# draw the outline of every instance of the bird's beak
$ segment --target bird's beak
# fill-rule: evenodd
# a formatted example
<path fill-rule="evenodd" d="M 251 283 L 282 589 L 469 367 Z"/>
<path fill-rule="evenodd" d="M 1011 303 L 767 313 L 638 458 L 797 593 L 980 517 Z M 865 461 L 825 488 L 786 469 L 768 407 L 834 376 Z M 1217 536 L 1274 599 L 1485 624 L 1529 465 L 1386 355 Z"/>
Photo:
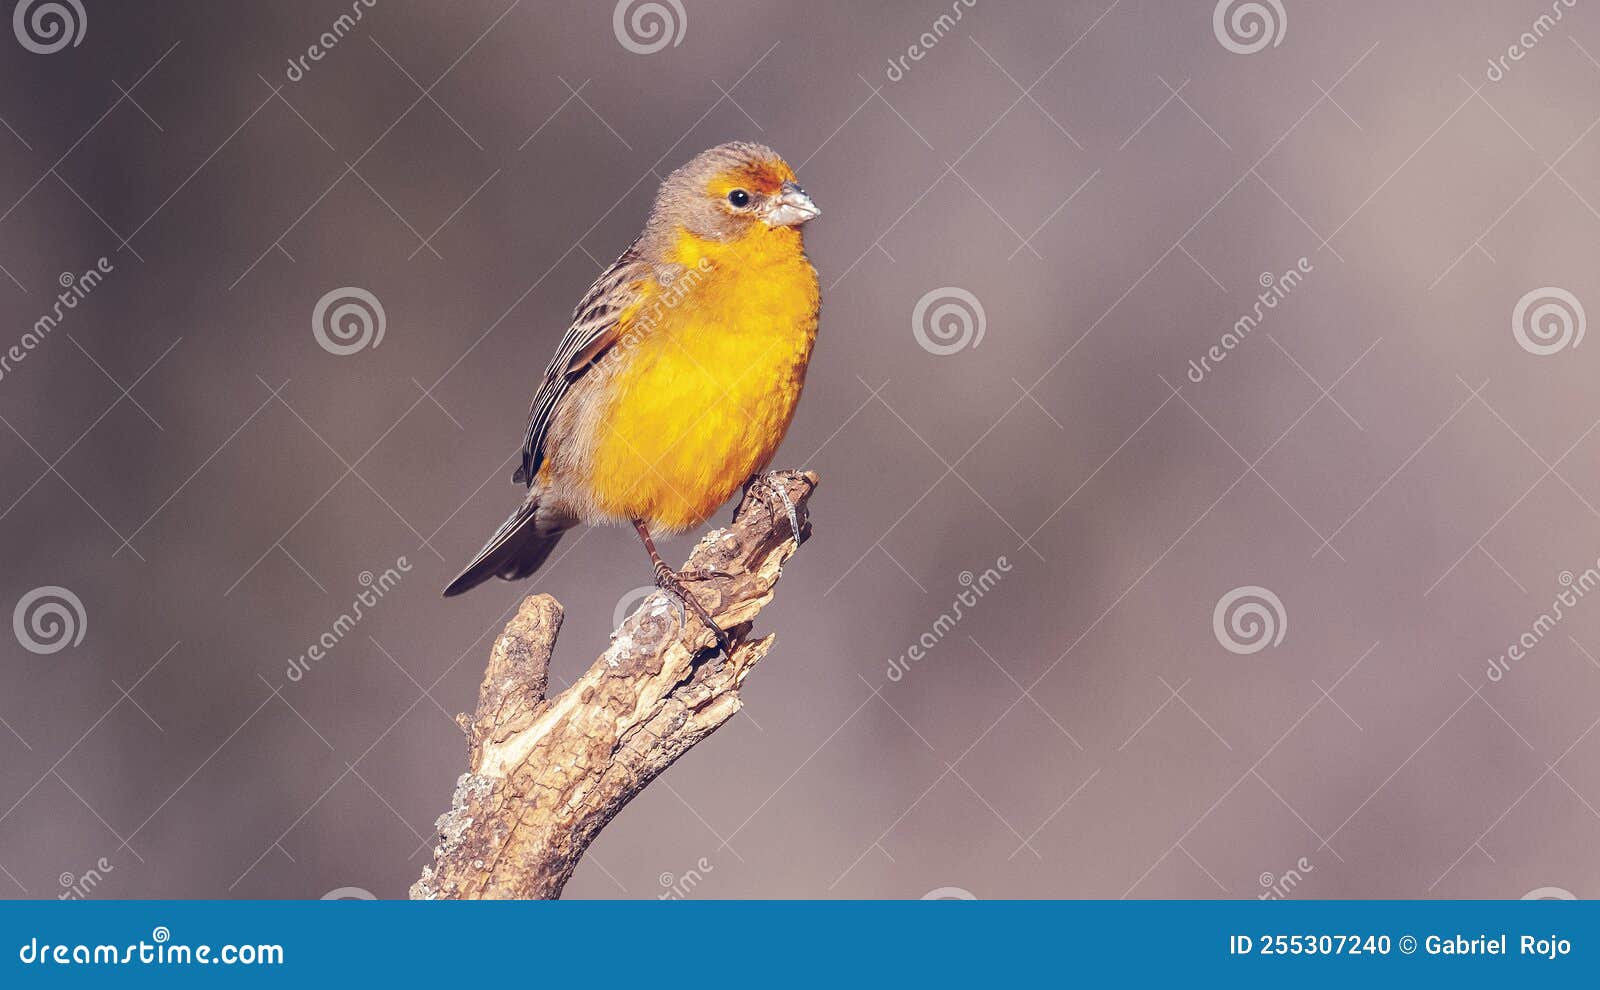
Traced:
<path fill-rule="evenodd" d="M 780 195 L 770 201 L 764 219 L 770 227 L 798 226 L 820 215 L 820 211 L 806 192 L 795 182 L 786 182 L 782 185 Z"/>

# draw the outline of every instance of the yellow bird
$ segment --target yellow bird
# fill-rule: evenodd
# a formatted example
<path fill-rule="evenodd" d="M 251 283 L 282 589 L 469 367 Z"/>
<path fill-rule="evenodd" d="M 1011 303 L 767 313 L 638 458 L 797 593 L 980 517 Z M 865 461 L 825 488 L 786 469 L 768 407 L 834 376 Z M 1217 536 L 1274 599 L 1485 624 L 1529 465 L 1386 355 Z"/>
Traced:
<path fill-rule="evenodd" d="M 805 255 L 801 227 L 820 213 L 783 159 L 766 146 L 734 141 L 701 153 L 665 178 L 642 232 L 585 294 L 535 394 L 515 482 L 529 486 L 524 501 L 443 593 L 456 596 L 492 577 L 521 580 L 542 566 L 564 531 L 578 525 L 631 521 L 649 554 L 658 585 L 688 604 L 729 650 L 728 638 L 658 555 L 652 533 L 677 533 L 702 524 L 741 487 L 758 483 L 792 421 L 816 335 L 820 296 L 817 273 Z M 798 521 L 784 491 L 767 485 L 784 504 L 797 534 Z"/>

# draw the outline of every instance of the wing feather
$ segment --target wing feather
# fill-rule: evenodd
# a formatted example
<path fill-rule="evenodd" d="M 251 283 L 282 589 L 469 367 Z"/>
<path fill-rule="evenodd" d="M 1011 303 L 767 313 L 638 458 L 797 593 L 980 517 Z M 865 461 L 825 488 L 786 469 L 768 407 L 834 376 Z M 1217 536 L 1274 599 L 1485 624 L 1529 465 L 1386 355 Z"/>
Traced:
<path fill-rule="evenodd" d="M 637 253 L 637 241 L 596 279 L 574 310 L 572 321 L 545 373 L 533 399 L 520 465 L 514 477 L 515 482 L 530 485 L 544 459 L 544 447 L 556 408 L 569 389 L 622 334 L 627 314 L 642 297 L 644 281 L 651 275 L 651 268 Z"/>

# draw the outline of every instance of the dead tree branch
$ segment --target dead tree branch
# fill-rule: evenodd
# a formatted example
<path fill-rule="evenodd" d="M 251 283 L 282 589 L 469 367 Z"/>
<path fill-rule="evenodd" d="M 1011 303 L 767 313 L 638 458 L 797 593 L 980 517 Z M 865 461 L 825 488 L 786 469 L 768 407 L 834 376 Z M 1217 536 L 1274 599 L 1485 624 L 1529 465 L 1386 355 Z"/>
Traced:
<path fill-rule="evenodd" d="M 469 770 L 458 779 L 450 810 L 439 819 L 434 859 L 410 891 L 412 899 L 557 898 L 593 839 L 646 785 L 687 751 L 731 718 L 741 708 L 740 686 L 752 667 L 771 649 L 773 635 L 747 641 L 753 620 L 770 600 L 782 566 L 809 532 L 805 506 L 818 481 L 813 473 L 782 472 L 770 477 L 787 491 L 802 520 L 802 534 L 793 534 L 782 500 L 759 490 L 746 497 L 730 527 L 709 532 L 694 548 L 685 570 L 711 575 L 688 586 L 736 643 L 731 658 L 719 657 L 711 631 L 661 593 L 651 596 L 614 632 L 612 644 L 572 686 L 551 700 L 545 697 L 549 664 L 562 620 L 562 607 L 544 594 L 528 596 L 493 646 L 474 717 L 457 716 L 470 738 Z"/>

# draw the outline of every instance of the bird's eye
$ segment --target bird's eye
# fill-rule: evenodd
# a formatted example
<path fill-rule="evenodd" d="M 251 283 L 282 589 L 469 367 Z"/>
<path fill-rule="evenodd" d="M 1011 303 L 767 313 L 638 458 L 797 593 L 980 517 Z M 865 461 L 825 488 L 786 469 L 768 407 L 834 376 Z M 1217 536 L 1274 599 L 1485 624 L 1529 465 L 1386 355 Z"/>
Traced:
<path fill-rule="evenodd" d="M 733 189 L 727 196 L 728 202 L 737 208 L 743 208 L 749 205 L 751 198 L 749 193 L 742 189 Z"/>

